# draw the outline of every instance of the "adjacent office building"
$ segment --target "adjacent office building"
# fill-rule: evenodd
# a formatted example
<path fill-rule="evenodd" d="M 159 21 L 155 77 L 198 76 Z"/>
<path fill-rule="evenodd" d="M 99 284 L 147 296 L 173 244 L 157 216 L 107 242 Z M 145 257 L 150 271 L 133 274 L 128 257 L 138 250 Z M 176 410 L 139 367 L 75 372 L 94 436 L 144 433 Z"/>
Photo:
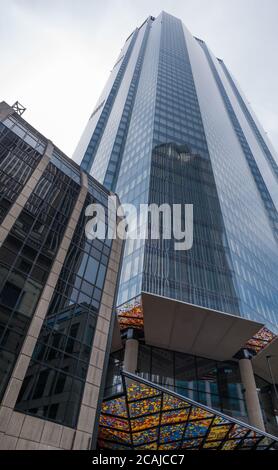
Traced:
<path fill-rule="evenodd" d="M 277 156 L 241 91 L 222 60 L 215 58 L 204 42 L 192 36 L 179 19 L 163 12 L 156 18 L 150 17 L 128 37 L 76 149 L 73 163 L 4 103 L 0 107 L 1 130 L 1 278 L 0 295 L 1 317 L 1 379 L 0 440 L 2 448 L 143 449 L 161 450 L 174 449 L 277 449 L 278 316 L 277 273 L 278 264 L 277 233 L 278 225 Z M 189 250 L 175 250 L 175 239 L 126 239 L 121 263 L 121 240 L 87 240 L 85 236 L 86 207 L 97 200 L 106 208 L 108 195 L 115 193 L 124 204 L 193 204 L 193 247 Z"/>
<path fill-rule="evenodd" d="M 121 249 L 121 240 L 89 240 L 85 235 L 86 209 L 91 203 L 99 203 L 106 211 L 109 192 L 84 172 L 48 140 L 34 129 L 6 103 L 0 103 L 0 180 L 1 184 L 0 243 L 0 443 L 1 449 L 87 449 L 91 447 L 97 406 L 102 382 L 106 349 L 112 320 L 112 313 Z"/>
<path fill-rule="evenodd" d="M 99 425 L 99 447 L 124 449 L 213 448 L 267 448 L 268 444 L 249 427 L 243 427 L 238 435 L 235 421 L 220 425 L 222 413 L 263 431 L 277 434 L 277 343 L 278 313 L 277 269 L 278 265 L 277 232 L 278 224 L 277 155 L 236 82 L 221 59 L 216 58 L 202 40 L 192 36 L 180 20 L 163 12 L 156 18 L 150 17 L 127 38 L 103 91 L 91 115 L 74 155 L 81 168 L 118 195 L 122 203 L 143 204 L 193 204 L 194 218 L 193 248 L 187 251 L 175 251 L 174 240 L 126 240 L 117 299 L 119 321 L 115 323 L 105 395 Z M 164 401 L 177 399 L 177 407 L 166 407 Z"/>

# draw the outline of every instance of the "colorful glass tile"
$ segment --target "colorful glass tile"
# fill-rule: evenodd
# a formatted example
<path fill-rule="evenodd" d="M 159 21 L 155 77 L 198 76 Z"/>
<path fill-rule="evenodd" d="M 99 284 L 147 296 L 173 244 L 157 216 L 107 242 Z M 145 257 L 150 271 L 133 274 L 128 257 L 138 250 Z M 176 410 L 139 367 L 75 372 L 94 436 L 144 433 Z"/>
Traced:
<path fill-rule="evenodd" d="M 158 428 L 154 428 L 156 429 L 149 429 L 144 431 L 133 433 L 132 436 L 133 444 L 136 445 L 146 443 L 157 440 L 158 438 Z"/>
<path fill-rule="evenodd" d="M 127 395 L 128 401 L 132 401 L 149 397 L 155 396 L 160 394 L 160 393 L 157 389 L 147 386 L 143 384 L 140 384 L 136 382 L 134 382 L 127 385 Z"/>
<path fill-rule="evenodd" d="M 244 437 L 247 433 L 249 431 L 248 428 L 241 426 L 235 423 L 231 430 L 228 437 L 229 439 L 231 438 L 235 438 Z"/>
<path fill-rule="evenodd" d="M 222 426 L 212 426 L 210 430 L 209 434 L 207 437 L 207 441 L 215 440 L 224 439 L 228 432 L 230 428 L 230 426 L 226 425 Z"/>
<path fill-rule="evenodd" d="M 125 397 L 121 397 L 107 401 L 102 402 L 102 412 L 107 414 L 111 414 L 120 417 L 126 417 L 127 419 L 127 415 L 126 402 Z"/>
<path fill-rule="evenodd" d="M 178 424 L 179 425 L 172 425 L 162 426 L 160 430 L 160 435 L 159 439 L 161 443 L 169 442 L 179 440 L 181 440 L 184 430 L 185 426 L 183 423 L 182 425 Z"/>
<path fill-rule="evenodd" d="M 177 441 L 172 443 L 166 443 L 160 444 L 158 450 L 166 450 L 177 449 L 178 445 Z"/>
<path fill-rule="evenodd" d="M 131 420 L 131 427 L 132 431 L 138 431 L 153 427 L 159 425 L 160 418 L 160 414 L 156 414 L 154 415 L 146 416 Z"/>
<path fill-rule="evenodd" d="M 117 308 L 117 315 L 119 324 L 121 331 L 127 328 L 131 328 L 143 330 L 144 325 L 144 321 L 142 305 L 140 297 L 139 297 Z"/>
<path fill-rule="evenodd" d="M 101 426 L 100 425 L 99 438 L 102 440 L 114 440 L 119 442 L 120 443 L 125 443 L 130 444 L 131 442 L 130 437 L 130 433 L 126 432 L 118 431 L 111 428 L 105 428 Z"/>
<path fill-rule="evenodd" d="M 129 431 L 129 424 L 128 420 L 121 419 L 113 416 L 107 415 L 106 415 L 102 413 L 100 416 L 99 423 L 101 425 L 118 429 L 119 430 L 124 430 Z"/>
<path fill-rule="evenodd" d="M 174 396 L 164 393 L 163 396 L 163 409 L 164 411 L 182 408 L 186 408 L 190 407 L 190 405 L 186 400 L 182 400 Z"/>
<path fill-rule="evenodd" d="M 215 416 L 214 421 L 213 425 L 214 423 L 214 425 L 223 424 L 231 424 L 231 420 L 230 422 L 229 420 L 224 418 L 221 416 Z"/>
<path fill-rule="evenodd" d="M 253 350 L 257 355 L 261 350 L 262 350 L 276 338 L 275 334 L 265 327 L 263 327 L 245 344 L 245 348 Z"/>
<path fill-rule="evenodd" d="M 199 447 L 203 441 L 203 439 L 190 439 L 188 440 L 183 442 L 181 448 L 187 449 L 190 448 Z"/>
<path fill-rule="evenodd" d="M 229 440 L 225 442 L 221 448 L 221 450 L 233 450 L 237 447 L 241 440 L 239 439 L 232 439 L 234 440 Z"/>
<path fill-rule="evenodd" d="M 154 443 L 143 444 L 145 445 L 139 445 L 137 448 L 136 446 L 136 450 L 157 450 L 157 442 L 152 442 Z"/>
<path fill-rule="evenodd" d="M 194 422 L 188 422 L 186 429 L 185 436 L 184 434 L 184 439 L 193 438 L 197 438 L 205 435 L 211 422 L 211 420 L 202 420 L 204 421 Z"/>
<path fill-rule="evenodd" d="M 161 422 L 161 424 L 166 424 L 175 423 L 184 422 L 187 420 L 189 412 L 189 408 L 187 409 L 183 409 L 171 411 L 166 412 L 162 413 Z"/>
<path fill-rule="evenodd" d="M 209 412 L 206 410 L 199 407 L 192 407 L 192 408 L 189 419 L 191 420 L 195 420 L 207 418 L 211 418 L 214 416 L 213 413 Z"/>
<path fill-rule="evenodd" d="M 205 444 L 203 446 L 204 449 L 215 450 L 217 450 L 219 447 L 222 441 L 215 441 L 213 442 L 205 442 Z"/>
<path fill-rule="evenodd" d="M 161 401 L 160 397 L 154 397 L 156 398 L 151 398 L 134 402 L 129 403 L 129 407 L 130 415 L 131 417 L 135 417 L 148 414 L 155 413 L 159 412 L 161 407 Z"/>

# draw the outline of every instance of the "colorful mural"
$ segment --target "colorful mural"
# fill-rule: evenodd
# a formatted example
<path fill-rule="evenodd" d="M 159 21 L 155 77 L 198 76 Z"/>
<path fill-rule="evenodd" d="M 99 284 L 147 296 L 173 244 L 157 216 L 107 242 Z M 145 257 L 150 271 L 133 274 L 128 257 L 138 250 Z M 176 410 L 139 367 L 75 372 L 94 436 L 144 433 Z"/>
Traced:
<path fill-rule="evenodd" d="M 255 450 L 278 449 L 278 440 L 271 436 L 253 429 L 231 418 L 216 412 L 193 401 L 167 391 L 160 387 L 129 374 L 123 373 L 123 395 L 103 401 L 99 425 L 99 435 L 98 444 L 101 449 L 110 448 L 115 449 L 136 449 L 163 450 L 174 449 L 245 450 Z"/>
<path fill-rule="evenodd" d="M 266 327 L 262 327 L 250 340 L 248 340 L 244 347 L 245 348 L 252 351 L 256 354 L 257 354 L 270 344 L 276 337 L 277 336 L 268 329 Z"/>
<path fill-rule="evenodd" d="M 139 296 L 122 305 L 117 308 L 117 315 L 120 328 L 121 331 L 127 329 L 132 328 L 140 330 L 143 330 L 144 326 L 143 311 L 142 306 L 141 297 Z"/>

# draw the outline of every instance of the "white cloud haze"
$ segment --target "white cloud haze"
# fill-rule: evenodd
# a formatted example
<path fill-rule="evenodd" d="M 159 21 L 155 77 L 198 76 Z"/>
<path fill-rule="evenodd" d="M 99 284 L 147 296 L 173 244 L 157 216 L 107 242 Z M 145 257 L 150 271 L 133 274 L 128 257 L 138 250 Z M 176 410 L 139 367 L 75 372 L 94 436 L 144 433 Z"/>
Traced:
<path fill-rule="evenodd" d="M 163 10 L 181 18 L 191 33 L 205 40 L 212 51 L 223 59 L 245 93 L 259 119 L 274 145 L 278 150 L 278 123 L 277 119 L 278 99 L 277 74 L 278 70 L 277 36 L 278 0 L 79 0 L 0 0 L 0 48 L 1 54 L 0 99 L 12 104 L 17 100 L 27 107 L 24 118 L 49 138 L 67 154 L 71 156 L 123 44 L 128 35 L 150 15 L 156 16 Z"/>

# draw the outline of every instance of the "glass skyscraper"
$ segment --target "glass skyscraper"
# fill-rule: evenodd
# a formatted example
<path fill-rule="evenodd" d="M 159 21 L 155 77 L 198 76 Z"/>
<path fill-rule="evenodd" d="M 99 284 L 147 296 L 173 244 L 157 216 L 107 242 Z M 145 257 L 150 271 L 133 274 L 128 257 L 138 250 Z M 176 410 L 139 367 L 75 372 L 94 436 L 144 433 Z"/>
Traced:
<path fill-rule="evenodd" d="M 233 450 L 278 449 L 278 282 L 277 155 L 236 82 L 222 60 L 215 57 L 203 41 L 191 35 L 181 20 L 163 12 L 156 18 L 151 16 L 127 38 L 77 147 L 73 161 L 21 117 L 20 106 L 9 107 L 4 101 L 0 105 L 0 449 L 97 449 L 139 450 L 200 449 Z M 117 193 L 120 203 L 168 206 L 189 204 L 193 205 L 193 246 L 186 250 L 176 250 L 175 237 L 109 239 L 109 198 Z M 88 206 L 98 202 L 105 215 L 105 239 L 87 239 Z M 141 219 L 142 228 L 150 236 L 151 222 Z M 185 213 L 180 223 L 187 229 Z"/>
<path fill-rule="evenodd" d="M 237 85 L 222 60 L 215 58 L 203 41 L 193 37 L 179 19 L 163 12 L 155 19 L 151 16 L 127 39 L 77 148 L 74 157 L 81 167 L 119 195 L 121 201 L 138 205 L 142 203 L 192 203 L 194 208 L 194 247 L 187 252 L 175 252 L 171 241 L 127 241 L 121 277 L 119 304 L 145 291 L 230 313 L 261 322 L 276 331 L 278 324 L 277 310 L 278 306 L 277 274 L 278 266 L 277 233 L 278 226 L 277 155 Z"/>
<path fill-rule="evenodd" d="M 174 239 L 126 239 L 118 292 L 118 319 L 114 331 L 104 400 L 100 417 L 99 447 L 161 449 L 194 446 L 185 440 L 186 428 L 176 443 L 173 432 L 165 440 L 149 431 L 145 438 L 136 434 L 136 425 L 133 421 L 132 400 L 146 400 L 146 387 L 162 386 L 173 392 L 272 433 L 277 433 L 277 364 L 266 358 L 277 349 L 278 313 L 277 273 L 278 269 L 277 231 L 278 227 L 277 155 L 236 82 L 221 59 L 217 59 L 201 39 L 192 36 L 180 19 L 163 12 L 156 18 L 151 16 L 127 38 L 103 91 L 90 118 L 74 154 L 75 161 L 108 189 L 116 192 L 122 203 L 131 203 L 138 208 L 142 204 L 193 204 L 193 247 L 186 251 L 175 251 Z M 131 417 L 128 436 L 125 425 L 116 420 L 121 392 L 131 403 L 122 413 Z M 122 371 L 140 376 L 130 385 L 131 378 Z"/>

